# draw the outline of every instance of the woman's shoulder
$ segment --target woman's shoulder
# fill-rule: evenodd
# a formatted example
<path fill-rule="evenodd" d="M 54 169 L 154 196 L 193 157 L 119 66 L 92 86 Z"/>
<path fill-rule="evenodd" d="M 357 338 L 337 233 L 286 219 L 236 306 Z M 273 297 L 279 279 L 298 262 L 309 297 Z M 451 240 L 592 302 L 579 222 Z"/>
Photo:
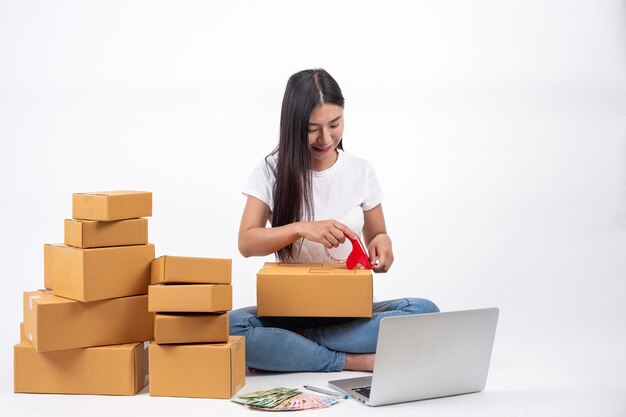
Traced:
<path fill-rule="evenodd" d="M 347 152 L 342 152 L 342 158 L 345 166 L 351 169 L 364 170 L 373 170 L 373 165 L 366 159 L 352 154 Z"/>
<path fill-rule="evenodd" d="M 258 161 L 254 168 L 254 172 L 259 173 L 263 173 L 265 177 L 274 177 L 278 159 L 276 152 L 265 157 Z"/>

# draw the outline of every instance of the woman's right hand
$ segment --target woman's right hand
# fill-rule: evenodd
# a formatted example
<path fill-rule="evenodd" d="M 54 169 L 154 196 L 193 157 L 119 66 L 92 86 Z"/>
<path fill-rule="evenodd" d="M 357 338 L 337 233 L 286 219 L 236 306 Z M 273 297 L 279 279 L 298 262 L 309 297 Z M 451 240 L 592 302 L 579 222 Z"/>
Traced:
<path fill-rule="evenodd" d="M 315 221 L 297 222 L 299 236 L 308 240 L 322 244 L 329 249 L 335 247 L 337 247 L 345 241 L 345 235 L 347 235 L 354 239 L 356 238 L 356 234 L 349 228 L 345 225 L 335 220 L 325 220 L 321 221 Z"/>

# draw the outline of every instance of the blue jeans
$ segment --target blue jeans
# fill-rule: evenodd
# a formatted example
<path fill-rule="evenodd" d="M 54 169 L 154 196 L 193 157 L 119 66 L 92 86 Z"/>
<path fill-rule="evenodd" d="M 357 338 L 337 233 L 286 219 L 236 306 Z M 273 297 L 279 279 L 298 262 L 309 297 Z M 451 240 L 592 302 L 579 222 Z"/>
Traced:
<path fill-rule="evenodd" d="M 314 372 L 343 371 L 347 353 L 375 353 L 380 321 L 385 317 L 438 312 L 438 307 L 429 300 L 417 298 L 403 298 L 403 299 L 375 302 L 373 306 L 373 317 L 356 319 L 352 318 L 267 317 L 256 317 L 256 307 L 247 307 L 229 312 L 230 334 L 245 336 L 246 354 L 246 362 L 249 367 L 269 371 Z"/>

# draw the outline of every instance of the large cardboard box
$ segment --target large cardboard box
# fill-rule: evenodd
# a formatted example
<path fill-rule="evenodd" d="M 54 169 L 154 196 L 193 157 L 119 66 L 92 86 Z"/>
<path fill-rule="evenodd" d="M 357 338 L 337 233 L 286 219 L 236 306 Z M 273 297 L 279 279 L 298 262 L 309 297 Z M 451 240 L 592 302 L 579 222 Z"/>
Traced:
<path fill-rule="evenodd" d="M 343 264 L 304 264 L 266 263 L 257 274 L 257 316 L 329 317 L 372 317 L 373 292 L 372 283 L 372 271 L 363 269 L 347 270 Z"/>
<path fill-rule="evenodd" d="M 158 284 L 149 286 L 149 311 L 154 312 L 222 312 L 232 310 L 232 285 L 226 285 L 201 284 L 183 285 L 170 285 Z"/>
<path fill-rule="evenodd" d="M 109 221 L 143 217 L 150 217 L 152 214 L 152 193 L 143 191 L 103 191 L 105 192 L 82 193 L 74 193 L 72 200 L 72 217 L 75 219 Z"/>
<path fill-rule="evenodd" d="M 80 248 L 90 248 L 148 244 L 148 220 L 144 218 L 132 219 L 106 222 L 89 220 L 66 219 L 64 223 L 64 242 L 66 245 Z"/>
<path fill-rule="evenodd" d="M 147 341 L 153 340 L 154 313 L 148 312 L 148 295 L 142 295 L 83 303 L 54 295 L 51 290 L 24 292 L 24 333 L 38 352 Z"/>
<path fill-rule="evenodd" d="M 147 293 L 150 280 L 150 264 L 155 254 L 154 244 L 86 249 L 76 248 L 59 244 L 45 244 L 44 249 L 44 282 L 46 287 L 54 290 L 56 295 L 84 302 L 115 298 Z"/>
<path fill-rule="evenodd" d="M 215 343 L 219 342 L 224 343 L 229 341 L 229 321 L 228 314 L 180 313 L 173 314 L 169 313 L 157 313 L 155 317 L 154 339 L 156 343 L 160 344 L 185 343 Z"/>
<path fill-rule="evenodd" d="M 37 352 L 28 341 L 23 341 L 14 346 L 14 392 L 19 393 L 99 394 L 104 395 L 134 395 L 143 389 L 148 383 L 148 355 L 147 344 L 137 343 L 46 352 Z"/>
<path fill-rule="evenodd" d="M 151 284 L 168 283 L 221 284 L 231 284 L 232 268 L 232 259 L 226 259 L 171 256 L 162 256 L 152 261 L 151 270 Z"/>
<path fill-rule="evenodd" d="M 245 342 L 243 336 L 231 336 L 228 343 L 216 344 L 162 345 L 151 343 L 149 349 L 150 395 L 157 396 L 192 397 L 211 398 L 231 398 L 245 385 Z"/>

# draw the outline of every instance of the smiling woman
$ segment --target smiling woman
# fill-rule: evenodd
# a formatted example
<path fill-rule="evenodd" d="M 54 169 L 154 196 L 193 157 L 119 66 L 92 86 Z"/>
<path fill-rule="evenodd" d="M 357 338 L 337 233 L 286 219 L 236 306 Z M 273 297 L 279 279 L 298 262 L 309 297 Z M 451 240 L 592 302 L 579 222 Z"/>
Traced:
<path fill-rule="evenodd" d="M 313 171 L 322 171 L 333 165 L 337 160 L 338 154 L 334 151 L 341 141 L 343 134 L 343 107 L 333 104 L 321 104 L 312 111 L 310 117 L 308 135 L 308 141 L 311 158 L 311 167 Z"/>
<path fill-rule="evenodd" d="M 343 152 L 344 98 L 336 81 L 323 69 L 296 72 L 288 81 L 282 105 L 279 144 L 253 171 L 243 191 L 247 198 L 239 232 L 239 250 L 245 256 L 265 256 L 274 252 L 282 262 L 331 262 L 328 249 L 336 248 L 345 241 L 345 236 L 355 239 L 362 233 L 375 272 L 386 273 L 394 261 L 391 240 L 387 234 L 382 207 L 382 191 L 373 167 L 367 161 Z M 371 319 L 256 317 L 256 307 L 248 307 L 230 312 L 230 334 L 246 336 L 246 358 L 249 367 L 274 371 L 327 371 L 356 370 L 371 371 L 374 365 L 378 327 L 383 317 L 431 312 L 438 312 L 437 306 L 428 300 L 415 297 L 373 303 Z M 355 183 L 352 178 L 361 179 Z"/>

